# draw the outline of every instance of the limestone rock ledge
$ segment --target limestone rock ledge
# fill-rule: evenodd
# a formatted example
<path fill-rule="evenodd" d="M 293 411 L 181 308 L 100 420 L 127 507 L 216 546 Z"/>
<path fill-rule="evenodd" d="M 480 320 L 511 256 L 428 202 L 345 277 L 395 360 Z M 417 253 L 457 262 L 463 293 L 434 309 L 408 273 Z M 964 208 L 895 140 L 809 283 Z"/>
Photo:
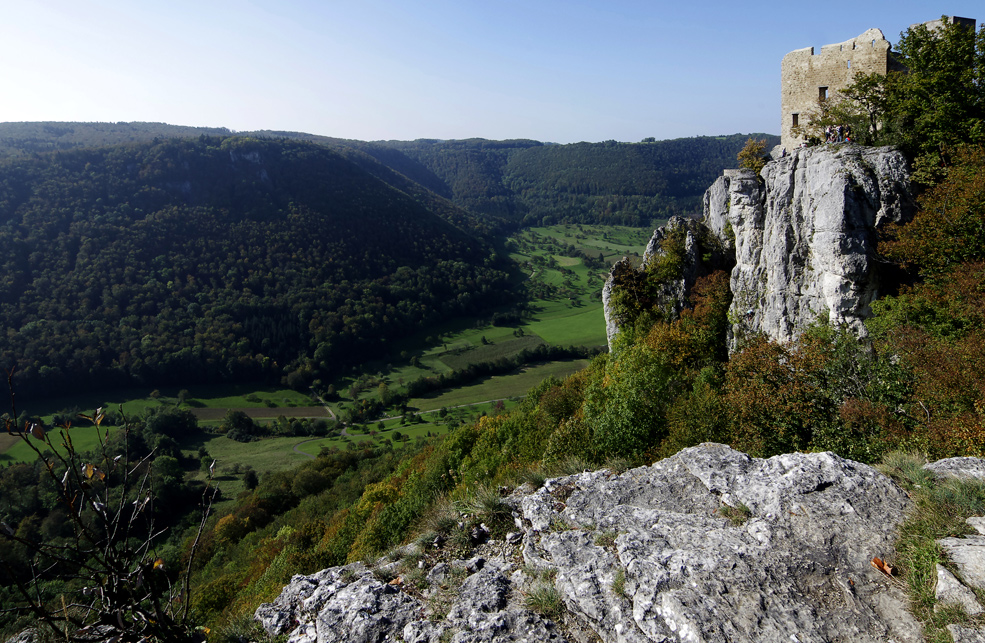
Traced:
<path fill-rule="evenodd" d="M 684 450 L 669 459 L 619 474 L 604 470 L 548 480 L 538 491 L 522 486 L 509 497 L 520 533 L 490 544 L 482 558 L 424 570 L 430 587 L 421 592 L 379 580 L 359 564 L 296 577 L 275 602 L 260 607 L 255 616 L 270 634 L 288 634 L 292 643 L 332 641 L 591 641 L 618 642 L 831 641 L 920 641 L 920 626 L 907 612 L 901 590 L 870 565 L 871 558 L 892 556 L 895 532 L 911 502 L 902 490 L 873 468 L 826 453 L 785 455 L 757 460 L 723 445 L 707 444 Z M 546 581 L 558 592 L 565 608 L 557 622 L 525 609 L 524 596 Z M 461 578 L 452 600 L 439 600 L 453 567 Z"/>
<path fill-rule="evenodd" d="M 749 169 L 726 170 L 704 194 L 702 225 L 734 259 L 729 282 L 733 295 L 730 316 L 733 320 L 731 349 L 744 334 L 762 333 L 774 341 L 790 341 L 818 318 L 850 327 L 861 336 L 864 332 L 863 320 L 871 315 L 870 304 L 878 297 L 887 279 L 887 264 L 878 260 L 877 233 L 889 223 L 908 221 L 915 212 L 907 163 L 903 155 L 892 148 L 873 148 L 850 145 L 831 145 L 800 149 L 766 164 L 759 177 Z M 611 338 L 618 330 L 618 320 L 606 327 Z M 607 323 L 614 317 L 606 305 Z M 661 229 L 655 232 L 655 238 L 666 233 Z"/>
<path fill-rule="evenodd" d="M 841 145 L 799 149 L 790 155 L 767 164 L 762 171 L 762 185 L 749 170 L 727 170 L 706 197 L 705 224 L 720 235 L 734 234 L 736 264 L 731 275 L 732 315 L 753 332 L 762 332 L 775 341 L 789 341 L 820 316 L 864 334 L 863 320 L 872 314 L 869 305 L 879 295 L 885 276 L 885 266 L 877 260 L 877 232 L 888 223 L 908 221 L 914 214 L 907 163 L 902 154 L 894 149 Z"/>

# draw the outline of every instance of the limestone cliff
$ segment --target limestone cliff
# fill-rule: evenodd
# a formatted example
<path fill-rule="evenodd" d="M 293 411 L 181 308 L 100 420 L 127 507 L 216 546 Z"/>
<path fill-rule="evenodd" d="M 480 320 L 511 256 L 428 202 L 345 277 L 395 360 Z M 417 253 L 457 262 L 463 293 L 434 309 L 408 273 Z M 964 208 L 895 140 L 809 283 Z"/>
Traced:
<path fill-rule="evenodd" d="M 744 333 L 760 332 L 777 341 L 793 340 L 806 326 L 821 317 L 864 334 L 863 320 L 871 314 L 870 303 L 879 296 L 887 271 L 876 255 L 876 232 L 888 223 L 909 220 L 914 210 L 906 159 L 895 149 L 839 145 L 801 149 L 767 164 L 758 178 L 751 170 L 728 170 L 705 192 L 703 225 L 727 249 L 734 253 L 735 263 L 731 273 L 733 341 Z M 616 318 L 607 306 L 607 320 Z"/>

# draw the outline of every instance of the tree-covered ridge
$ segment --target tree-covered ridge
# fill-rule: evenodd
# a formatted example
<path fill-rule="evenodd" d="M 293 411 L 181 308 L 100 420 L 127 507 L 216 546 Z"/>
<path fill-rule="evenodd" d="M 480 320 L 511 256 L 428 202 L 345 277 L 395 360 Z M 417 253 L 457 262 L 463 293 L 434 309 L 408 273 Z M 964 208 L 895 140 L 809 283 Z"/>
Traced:
<path fill-rule="evenodd" d="M 206 137 L 124 147 L 76 150 L 5 162 L 0 168 L 0 314 L 6 333 L 0 340 L 0 361 L 18 367 L 21 391 L 65 385 L 80 388 L 148 381 L 163 383 L 287 377 L 295 385 L 382 350 L 388 340 L 449 316 L 474 312 L 502 298 L 506 283 L 491 248 L 330 150 L 301 142 Z"/>
<path fill-rule="evenodd" d="M 108 123 L 54 122 L 0 122 L 0 159 L 53 151 L 89 147 L 96 147 L 139 142 L 149 142 L 157 138 L 188 138 L 202 136 L 227 136 L 231 134 L 230 130 L 223 128 L 176 126 L 163 123 L 133 122 Z"/>
<path fill-rule="evenodd" d="M 504 224 L 545 225 L 560 221 L 648 226 L 653 220 L 698 212 L 704 190 L 726 168 L 735 166 L 735 157 L 749 136 L 766 140 L 769 147 L 780 143 L 777 136 L 762 134 L 699 137 L 637 143 L 602 142 L 559 145 L 524 139 L 500 141 L 480 139 L 361 142 L 299 132 L 260 131 L 243 134 L 262 139 L 290 139 L 310 142 L 335 150 L 378 178 L 421 201 L 450 220 L 482 232 L 495 231 Z M 228 134 L 224 129 L 192 128 L 150 123 L 0 123 L 0 158 L 53 149 L 117 144 L 123 142 Z M 439 197 L 447 199 L 474 216 L 470 216 L 441 203 Z"/>
<path fill-rule="evenodd" d="M 734 166 L 736 155 L 748 138 L 745 134 L 716 137 L 700 137 L 638 143 L 620 143 L 613 141 L 564 145 L 543 144 L 535 141 L 488 141 L 484 140 L 391 142 L 373 143 L 395 148 L 423 165 L 443 181 L 445 188 L 431 187 L 440 193 L 449 193 L 456 203 L 474 212 L 507 218 L 527 224 L 548 224 L 561 221 L 631 225 L 649 225 L 652 220 L 699 211 L 703 192 L 724 168 Z M 757 133 L 771 146 L 778 143 L 778 137 Z"/>

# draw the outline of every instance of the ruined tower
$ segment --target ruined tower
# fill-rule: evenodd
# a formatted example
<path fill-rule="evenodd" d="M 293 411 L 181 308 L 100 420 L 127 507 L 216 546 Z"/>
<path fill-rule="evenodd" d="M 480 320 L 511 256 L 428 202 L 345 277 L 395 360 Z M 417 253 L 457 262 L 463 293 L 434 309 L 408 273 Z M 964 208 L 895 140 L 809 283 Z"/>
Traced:
<path fill-rule="evenodd" d="M 844 42 L 822 46 L 819 54 L 815 54 L 813 47 L 796 50 L 785 55 L 781 64 L 781 145 L 790 150 L 803 141 L 791 131 L 798 125 L 805 125 L 807 112 L 817 107 L 819 100 L 826 100 L 836 92 L 851 84 L 857 72 L 883 74 L 898 67 L 891 55 L 891 44 L 879 29 L 869 29 L 860 35 Z"/>
<path fill-rule="evenodd" d="M 817 107 L 819 100 L 825 100 L 852 83 L 856 73 L 872 73 L 885 74 L 891 71 L 905 71 L 904 67 L 896 61 L 891 51 L 891 44 L 879 29 L 869 29 L 860 35 L 845 42 L 822 46 L 819 54 L 815 54 L 813 47 L 796 50 L 785 55 L 781 64 L 781 145 L 789 150 L 800 145 L 803 139 L 793 134 L 793 129 L 799 125 L 806 125 L 807 112 Z M 944 20 L 968 26 L 974 31 L 977 20 L 967 18 L 947 17 L 922 24 L 932 31 L 940 28 Z"/>

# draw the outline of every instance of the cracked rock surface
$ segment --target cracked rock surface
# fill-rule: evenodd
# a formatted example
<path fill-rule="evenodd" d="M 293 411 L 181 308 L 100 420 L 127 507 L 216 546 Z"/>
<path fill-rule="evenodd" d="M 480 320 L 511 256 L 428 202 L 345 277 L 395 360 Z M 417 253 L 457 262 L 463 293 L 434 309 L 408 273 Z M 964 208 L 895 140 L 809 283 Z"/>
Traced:
<path fill-rule="evenodd" d="M 483 544 L 482 557 L 452 562 L 434 573 L 421 569 L 423 591 L 415 592 L 405 585 L 381 582 L 361 563 L 294 578 L 274 603 L 262 605 L 255 615 L 270 634 L 288 634 L 292 643 L 332 641 L 484 642 L 503 641 L 705 642 L 768 641 L 893 641 L 903 643 L 921 640 L 919 625 L 906 610 L 902 592 L 871 566 L 870 559 L 892 554 L 895 531 L 910 504 L 906 493 L 873 468 L 827 453 L 786 455 L 757 460 L 720 444 L 704 444 L 652 465 L 616 474 L 605 469 L 549 480 L 537 491 L 523 486 L 507 498 L 523 537 Z M 555 591 L 564 607 L 551 618 L 530 610 L 524 600 L 537 587 Z"/>

